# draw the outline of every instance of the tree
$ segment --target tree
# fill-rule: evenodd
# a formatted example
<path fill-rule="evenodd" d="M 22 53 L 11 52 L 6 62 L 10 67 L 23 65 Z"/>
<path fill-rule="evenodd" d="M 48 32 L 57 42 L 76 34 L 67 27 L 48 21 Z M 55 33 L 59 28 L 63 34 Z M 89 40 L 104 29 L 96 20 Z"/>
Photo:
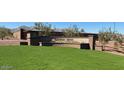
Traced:
<path fill-rule="evenodd" d="M 77 25 L 73 25 L 72 29 L 73 29 L 75 37 L 76 36 L 80 36 L 80 34 L 79 29 Z"/>
<path fill-rule="evenodd" d="M 82 32 L 86 32 L 85 31 L 82 27 L 80 31 Z"/>
<path fill-rule="evenodd" d="M 50 35 L 52 31 L 52 25 L 50 24 L 46 24 L 42 22 L 36 22 L 34 28 L 42 31 L 43 32 L 42 35 L 46 36 L 50 36 Z"/>
<path fill-rule="evenodd" d="M 119 47 L 119 44 L 121 45 L 124 42 L 124 36 L 122 34 L 117 33 L 118 32 L 112 31 L 111 27 L 107 29 L 105 28 L 105 29 L 103 29 L 99 32 L 99 40 L 101 43 L 102 44 L 102 50 L 104 50 L 105 44 L 108 43 L 108 41 L 118 41 L 116 42 L 116 47 Z M 118 43 L 120 43 L 118 44 Z"/>
<path fill-rule="evenodd" d="M 113 40 L 113 38 L 115 34 L 115 32 L 111 30 L 111 26 L 110 28 L 107 29 L 107 28 L 102 29 L 99 33 L 99 37 L 98 35 L 99 39 L 100 43 L 101 41 L 102 47 L 102 51 L 104 51 L 104 48 L 107 43 L 112 40 Z"/>
<path fill-rule="evenodd" d="M 2 40 L 7 36 L 11 37 L 12 35 L 12 34 L 10 30 L 10 29 L 4 27 L 0 27 L 0 37 Z"/>
<path fill-rule="evenodd" d="M 121 45 L 124 41 L 124 36 L 121 34 L 117 33 L 115 36 L 115 41 L 116 41 Z"/>
<path fill-rule="evenodd" d="M 67 37 L 71 37 L 75 36 L 75 35 L 74 31 L 70 28 L 66 28 L 65 30 L 64 28 L 64 36 Z"/>
<path fill-rule="evenodd" d="M 76 36 L 79 37 L 80 36 L 80 32 L 78 26 L 76 25 L 74 25 L 69 27 L 65 29 L 64 30 L 64 36 L 67 37 L 72 37 Z"/>

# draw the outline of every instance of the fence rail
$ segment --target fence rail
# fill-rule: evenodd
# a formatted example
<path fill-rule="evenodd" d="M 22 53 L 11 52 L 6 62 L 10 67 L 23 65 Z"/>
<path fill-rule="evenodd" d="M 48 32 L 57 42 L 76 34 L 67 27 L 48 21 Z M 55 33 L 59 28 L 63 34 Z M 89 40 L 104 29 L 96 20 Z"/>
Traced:
<path fill-rule="evenodd" d="M 124 54 L 124 43 L 116 45 L 117 42 L 113 42 L 115 41 L 107 42 L 109 43 L 105 45 L 104 48 L 102 46 L 100 43 L 100 42 L 97 41 L 96 44 L 95 49 L 98 50 L 102 51 L 102 47 L 105 52 L 106 51 L 114 51 L 119 52 Z"/>

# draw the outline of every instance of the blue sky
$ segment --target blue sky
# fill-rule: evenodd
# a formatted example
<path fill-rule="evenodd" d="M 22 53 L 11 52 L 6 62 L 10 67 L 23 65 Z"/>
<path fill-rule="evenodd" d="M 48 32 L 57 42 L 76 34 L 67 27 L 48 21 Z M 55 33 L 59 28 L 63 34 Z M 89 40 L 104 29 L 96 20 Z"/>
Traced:
<path fill-rule="evenodd" d="M 114 25 L 113 22 L 46 22 L 52 24 L 53 27 L 59 28 L 63 28 L 67 27 L 71 25 L 75 25 L 74 24 L 78 25 L 79 28 L 84 28 L 85 32 L 90 32 L 95 33 L 99 32 L 99 30 L 103 27 L 112 27 L 113 29 Z M 0 26 L 4 26 L 10 28 L 16 28 L 16 27 L 24 25 L 29 26 L 33 26 L 34 24 L 34 22 L 0 22 Z M 117 25 L 115 26 L 117 31 L 120 33 L 124 34 L 124 22 L 116 22 L 115 24 Z"/>

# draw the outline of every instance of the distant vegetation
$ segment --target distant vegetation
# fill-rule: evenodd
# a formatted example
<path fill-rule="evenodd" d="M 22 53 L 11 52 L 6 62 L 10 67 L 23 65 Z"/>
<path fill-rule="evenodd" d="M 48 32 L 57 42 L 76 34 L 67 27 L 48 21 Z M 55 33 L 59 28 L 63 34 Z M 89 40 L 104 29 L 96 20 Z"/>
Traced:
<path fill-rule="evenodd" d="M 79 36 L 80 31 L 81 32 L 84 32 L 84 30 L 82 27 L 81 29 L 77 27 L 79 26 L 76 25 L 72 25 L 74 26 L 71 26 L 67 28 L 63 28 L 64 30 L 64 36 L 67 37 L 72 37 Z M 45 33 L 41 35 L 48 36 L 52 35 L 49 33 L 51 32 L 55 29 L 51 27 L 53 26 L 51 24 L 47 24 L 42 22 L 37 22 L 34 24 L 34 28 L 40 30 L 44 32 Z"/>
<path fill-rule="evenodd" d="M 44 32 L 42 35 L 45 36 L 50 36 L 52 31 L 52 25 L 50 24 L 46 24 L 42 22 L 35 22 L 34 27 L 36 29 L 40 30 Z"/>
<path fill-rule="evenodd" d="M 0 39 L 4 40 L 2 39 L 7 38 L 8 38 L 12 37 L 12 33 L 10 29 L 4 27 L 0 27 Z"/>
<path fill-rule="evenodd" d="M 55 27 L 53 28 L 54 27 L 50 24 L 43 22 L 35 22 L 33 28 L 34 28 L 43 32 L 38 35 L 43 36 L 51 36 L 51 32 L 55 30 L 56 28 Z M 78 25 L 73 25 L 69 24 L 72 25 L 66 28 L 63 28 L 62 31 L 64 32 L 64 36 L 67 37 L 79 37 L 79 33 L 84 32 L 84 29 L 83 28 L 79 28 Z M 10 32 L 12 31 L 8 28 L 4 27 L 0 27 L 0 39 L 4 40 L 2 39 L 12 37 L 13 32 Z M 21 28 L 25 27 L 23 28 L 31 28 L 23 25 L 19 27 L 18 28 L 22 27 Z"/>
<path fill-rule="evenodd" d="M 72 25 L 74 26 L 71 26 L 67 28 L 64 29 L 64 36 L 67 37 L 79 37 L 81 32 L 85 32 L 84 31 L 83 27 L 82 29 L 79 29 L 77 25 Z"/>
<path fill-rule="evenodd" d="M 104 50 L 104 46 L 110 41 L 115 41 L 119 43 L 120 44 L 122 44 L 124 41 L 124 36 L 121 34 L 117 32 L 113 31 L 112 31 L 111 27 L 109 28 L 105 28 L 101 30 L 100 29 L 99 36 L 99 41 L 101 42 L 102 46 L 103 49 L 101 50 Z"/>

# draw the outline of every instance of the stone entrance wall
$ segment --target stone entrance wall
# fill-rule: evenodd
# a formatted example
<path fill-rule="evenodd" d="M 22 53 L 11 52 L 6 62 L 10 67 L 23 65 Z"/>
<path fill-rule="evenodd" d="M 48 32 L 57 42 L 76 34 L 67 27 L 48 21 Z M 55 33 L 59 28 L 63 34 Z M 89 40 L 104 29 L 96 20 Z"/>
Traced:
<path fill-rule="evenodd" d="M 88 36 L 90 37 L 85 38 L 87 37 L 72 38 L 55 38 L 51 41 L 56 44 L 52 44 L 55 46 L 69 47 L 77 48 L 84 49 L 89 49 L 94 50 L 95 48 L 95 40 L 94 36 Z"/>

